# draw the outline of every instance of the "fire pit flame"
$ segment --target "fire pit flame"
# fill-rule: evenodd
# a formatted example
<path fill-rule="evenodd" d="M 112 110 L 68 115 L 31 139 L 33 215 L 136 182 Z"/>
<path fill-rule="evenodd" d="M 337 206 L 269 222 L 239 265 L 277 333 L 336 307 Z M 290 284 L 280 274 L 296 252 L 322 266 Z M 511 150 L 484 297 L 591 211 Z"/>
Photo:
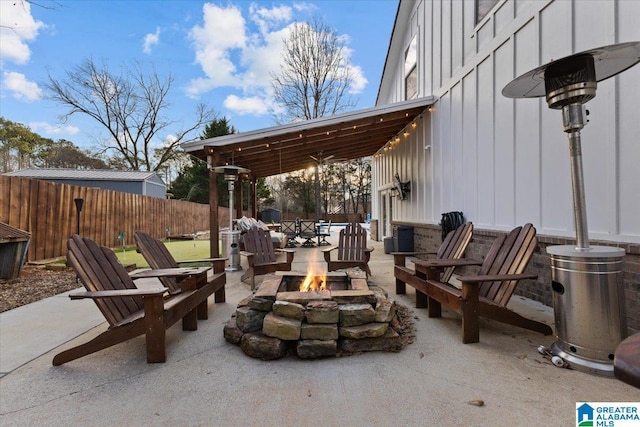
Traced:
<path fill-rule="evenodd" d="M 329 290 L 327 286 L 327 282 L 326 271 L 322 272 L 315 269 L 316 268 L 311 267 L 308 272 L 306 276 L 302 282 L 299 287 L 299 292 L 305 292 L 320 291 Z"/>

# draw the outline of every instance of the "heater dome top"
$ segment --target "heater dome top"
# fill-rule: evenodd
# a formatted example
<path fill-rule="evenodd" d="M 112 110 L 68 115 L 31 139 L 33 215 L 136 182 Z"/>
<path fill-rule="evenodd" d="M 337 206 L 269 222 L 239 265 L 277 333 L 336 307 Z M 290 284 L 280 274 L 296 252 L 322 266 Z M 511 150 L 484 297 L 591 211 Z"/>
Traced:
<path fill-rule="evenodd" d="M 553 61 L 532 70 L 518 77 L 505 86 L 501 93 L 505 96 L 511 98 L 530 98 L 546 96 L 545 81 L 545 73 L 549 67 L 554 66 L 554 68 L 563 63 L 569 64 L 587 56 L 593 57 L 596 81 L 601 81 L 611 77 L 631 67 L 640 61 L 640 41 L 635 41 L 605 46 L 585 51 Z"/>
<path fill-rule="evenodd" d="M 217 166 L 210 169 L 215 173 L 229 175 L 236 175 L 249 173 L 251 172 L 249 169 L 233 165 L 220 165 L 222 166 Z"/>

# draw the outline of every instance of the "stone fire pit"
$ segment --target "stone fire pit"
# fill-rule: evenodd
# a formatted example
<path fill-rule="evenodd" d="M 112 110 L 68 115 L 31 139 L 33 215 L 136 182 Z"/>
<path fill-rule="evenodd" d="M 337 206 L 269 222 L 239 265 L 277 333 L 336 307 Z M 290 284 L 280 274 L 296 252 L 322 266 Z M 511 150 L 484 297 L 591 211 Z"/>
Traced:
<path fill-rule="evenodd" d="M 234 344 L 239 344 L 245 354 L 259 359 L 270 360 L 281 358 L 291 350 L 304 360 L 370 351 L 400 351 L 406 341 L 401 338 L 403 327 L 396 314 L 398 307 L 382 288 L 368 285 L 365 273 L 359 270 L 351 270 L 347 272 L 327 273 L 325 285 L 327 289 L 304 292 L 298 290 L 306 275 L 301 273 L 281 272 L 266 277 L 255 293 L 239 303 L 235 314 L 226 324 L 224 330 L 225 339 Z"/>

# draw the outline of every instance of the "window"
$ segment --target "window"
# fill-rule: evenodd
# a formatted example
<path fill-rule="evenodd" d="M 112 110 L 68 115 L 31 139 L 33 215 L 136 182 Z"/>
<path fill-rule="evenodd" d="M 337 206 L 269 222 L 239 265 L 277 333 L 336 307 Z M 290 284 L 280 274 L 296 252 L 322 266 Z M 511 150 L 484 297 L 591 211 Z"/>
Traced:
<path fill-rule="evenodd" d="M 476 25 L 481 22 L 484 18 L 490 11 L 498 2 L 500 0 L 476 0 L 475 4 L 476 8 L 475 12 L 476 16 L 476 22 L 475 20 Z"/>
<path fill-rule="evenodd" d="M 405 99 L 411 99 L 416 97 L 418 90 L 417 67 L 417 39 L 415 35 L 405 53 L 404 71 L 405 85 Z"/>

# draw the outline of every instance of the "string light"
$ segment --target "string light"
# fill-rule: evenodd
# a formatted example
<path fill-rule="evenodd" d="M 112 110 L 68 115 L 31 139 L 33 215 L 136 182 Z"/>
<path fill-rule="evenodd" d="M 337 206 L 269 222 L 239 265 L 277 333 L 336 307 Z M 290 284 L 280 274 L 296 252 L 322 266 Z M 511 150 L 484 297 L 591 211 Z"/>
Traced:
<path fill-rule="evenodd" d="M 418 125 L 417 121 L 422 119 L 422 113 L 410 123 L 407 125 L 399 132 L 393 137 L 381 148 L 374 154 L 374 158 L 378 158 L 382 156 L 386 151 L 392 150 L 401 142 L 400 134 L 402 134 L 405 139 L 409 137 L 411 133 L 411 131 L 416 129 Z M 429 112 L 433 111 L 432 105 L 428 107 Z M 409 117 L 409 113 L 405 112 L 405 117 Z M 383 121 L 382 117 L 379 121 Z"/>

